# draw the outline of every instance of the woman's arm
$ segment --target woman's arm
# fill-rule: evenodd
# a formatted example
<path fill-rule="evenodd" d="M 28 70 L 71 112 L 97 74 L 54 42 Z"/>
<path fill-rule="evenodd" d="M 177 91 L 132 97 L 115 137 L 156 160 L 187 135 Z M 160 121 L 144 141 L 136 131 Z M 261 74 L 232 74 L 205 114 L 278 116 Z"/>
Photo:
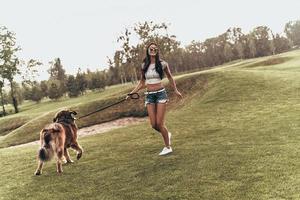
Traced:
<path fill-rule="evenodd" d="M 182 98 L 182 96 L 180 92 L 178 90 L 174 79 L 170 71 L 169 65 L 167 63 L 166 66 L 164 69 L 164 71 L 168 79 L 176 94 L 181 98 Z"/>
<path fill-rule="evenodd" d="M 132 93 L 136 93 L 137 92 L 141 89 L 142 89 L 146 87 L 145 84 L 145 80 L 143 79 L 141 79 L 138 84 L 134 89 L 134 90 L 131 91 L 130 94 Z"/>
<path fill-rule="evenodd" d="M 145 82 L 145 80 L 141 71 L 141 78 L 138 84 L 134 89 L 134 90 L 131 91 L 130 94 L 138 92 L 139 90 L 145 88 L 146 87 Z"/>

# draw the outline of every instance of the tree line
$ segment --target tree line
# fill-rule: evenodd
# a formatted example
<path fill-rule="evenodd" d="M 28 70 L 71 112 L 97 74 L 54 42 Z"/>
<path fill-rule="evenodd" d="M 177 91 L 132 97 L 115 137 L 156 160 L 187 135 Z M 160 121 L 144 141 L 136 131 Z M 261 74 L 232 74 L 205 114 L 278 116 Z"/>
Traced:
<path fill-rule="evenodd" d="M 220 35 L 201 41 L 194 40 L 189 44 L 183 47 L 174 34 L 169 34 L 169 25 L 165 23 L 141 22 L 134 24 L 133 27 L 125 28 L 124 32 L 117 38 L 120 48 L 116 50 L 112 58 L 108 58 L 106 70 L 92 72 L 89 70 L 83 71 L 79 68 L 76 75 L 67 75 L 60 58 L 56 58 L 49 63 L 49 79 L 39 82 L 34 80 L 39 67 L 42 63 L 33 59 L 26 61 L 20 60 L 17 56 L 17 52 L 21 50 L 16 41 L 15 33 L 9 30 L 5 27 L 0 27 L 0 104 L 2 108 L 0 115 L 6 115 L 5 105 L 9 103 L 14 106 L 15 114 L 19 111 L 17 106 L 25 100 L 31 100 L 39 103 L 43 98 L 56 100 L 64 96 L 75 97 L 85 94 L 87 90 L 103 90 L 107 86 L 117 84 L 122 84 L 130 82 L 135 83 L 140 78 L 141 63 L 145 55 L 145 49 L 148 43 L 155 41 L 158 45 L 162 59 L 166 60 L 169 64 L 173 73 L 178 73 L 197 70 L 215 66 L 238 59 L 245 59 L 278 54 L 300 46 L 300 20 L 287 22 L 284 28 L 284 34 L 274 33 L 271 29 L 266 26 L 258 26 L 248 33 L 244 33 L 241 28 L 237 27 L 230 28 Z M 15 80 L 18 75 L 22 75 L 22 82 L 18 84 Z M 9 86 L 9 90 L 5 89 L 5 84 Z M 21 72 L 21 68 L 25 68 L 25 71 Z"/>
<path fill-rule="evenodd" d="M 258 57 L 272 55 L 284 52 L 300 46 L 300 20 L 296 21 L 287 22 L 284 28 L 284 34 L 274 33 L 271 29 L 266 26 L 258 26 L 248 33 L 244 33 L 240 27 L 233 27 L 228 29 L 223 33 L 215 37 L 209 38 L 203 41 L 197 41 L 193 40 L 190 44 L 182 47 L 180 41 L 177 40 L 175 35 L 170 35 L 168 29 L 168 25 L 164 23 L 158 24 L 151 22 L 136 23 L 131 29 L 127 28 L 124 32 L 118 39 L 121 45 L 120 50 L 115 51 L 114 57 L 109 60 L 109 65 L 108 76 L 112 78 L 109 84 L 123 83 L 128 81 L 135 82 L 139 76 L 140 68 L 142 60 L 145 55 L 145 49 L 148 43 L 152 41 L 157 42 L 163 59 L 167 60 L 174 73 L 184 72 L 196 70 L 200 70 L 204 68 L 211 67 L 235 60 L 240 59 L 245 59 Z M 131 44 L 137 39 L 140 41 L 136 44 Z"/>

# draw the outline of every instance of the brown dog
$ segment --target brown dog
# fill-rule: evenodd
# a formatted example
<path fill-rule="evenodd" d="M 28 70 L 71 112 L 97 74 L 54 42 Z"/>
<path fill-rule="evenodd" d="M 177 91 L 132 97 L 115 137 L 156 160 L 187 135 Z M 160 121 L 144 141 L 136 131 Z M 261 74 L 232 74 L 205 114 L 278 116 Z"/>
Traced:
<path fill-rule="evenodd" d="M 57 171 L 59 174 L 62 173 L 62 167 L 63 157 L 65 157 L 65 162 L 69 163 L 73 162 L 70 157 L 67 148 L 71 147 L 73 149 L 77 151 L 77 159 L 81 158 L 83 150 L 80 146 L 77 141 L 77 126 L 75 123 L 75 119 L 72 115 L 78 114 L 74 111 L 65 110 L 58 112 L 53 120 L 53 123 L 45 127 L 40 133 L 40 137 L 41 147 L 38 154 L 38 161 L 39 159 L 38 167 L 34 175 L 42 175 L 42 168 L 45 161 L 50 161 L 54 154 L 57 156 Z"/>

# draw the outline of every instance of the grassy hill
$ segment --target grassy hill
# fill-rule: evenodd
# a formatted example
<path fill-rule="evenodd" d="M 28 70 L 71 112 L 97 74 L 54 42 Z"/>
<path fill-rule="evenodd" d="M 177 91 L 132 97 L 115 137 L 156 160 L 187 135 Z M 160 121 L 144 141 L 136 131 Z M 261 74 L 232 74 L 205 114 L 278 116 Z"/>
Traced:
<path fill-rule="evenodd" d="M 170 93 L 172 100 L 167 117 L 167 126 L 173 134 L 173 154 L 165 157 L 159 157 L 158 154 L 163 146 L 160 136 L 151 129 L 149 124 L 145 123 L 111 131 L 107 133 L 81 138 L 80 141 L 85 151 L 81 160 L 64 167 L 64 173 L 61 177 L 56 175 L 54 162 L 47 163 L 42 176 L 36 178 L 33 174 L 36 167 L 36 146 L 0 149 L 1 164 L 0 199 L 172 199 L 299 199 L 300 179 L 300 161 L 299 156 L 300 132 L 300 51 L 296 50 L 279 55 L 231 63 L 217 68 L 176 77 L 179 87 L 185 94 L 185 99 L 179 102 Z M 75 102 L 57 102 L 52 108 L 71 105 L 82 113 L 88 112 L 92 105 L 102 105 L 117 100 L 123 91 L 130 90 L 130 86 L 116 86 L 114 92 L 108 90 L 100 95 L 94 94 L 94 99 L 86 97 L 86 103 L 79 99 L 69 100 Z M 34 139 L 36 133 L 29 136 L 26 130 L 31 128 L 23 126 L 1 137 L 0 146 L 6 146 Z M 28 123 L 34 118 L 40 118 L 40 113 L 50 112 L 41 103 L 40 108 L 34 106 L 19 114 L 21 124 L 22 119 Z M 129 102 L 126 111 L 121 106 L 107 112 L 107 118 L 113 111 L 119 116 L 129 115 L 132 109 L 137 107 L 137 102 Z M 81 124 L 83 126 L 97 122 L 91 118 Z M 134 112 L 144 115 L 139 108 Z M 42 119 L 52 116 L 52 111 Z M 106 113 L 100 113 L 97 118 Z"/>

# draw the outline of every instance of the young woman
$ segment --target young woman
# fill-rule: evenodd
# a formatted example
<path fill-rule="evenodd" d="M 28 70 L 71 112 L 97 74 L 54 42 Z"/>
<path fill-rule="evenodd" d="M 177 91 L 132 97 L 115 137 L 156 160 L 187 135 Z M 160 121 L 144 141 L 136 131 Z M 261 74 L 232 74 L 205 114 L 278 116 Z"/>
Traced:
<path fill-rule="evenodd" d="M 159 55 L 158 46 L 154 43 L 150 43 L 146 50 L 146 56 L 143 61 L 141 68 L 141 80 L 135 88 L 131 93 L 136 93 L 141 89 L 146 87 L 147 89 L 145 101 L 145 105 L 147 108 L 149 118 L 152 128 L 161 133 L 165 144 L 165 146 L 159 155 L 164 155 L 168 154 L 172 152 L 171 143 L 171 134 L 166 127 L 164 123 L 164 119 L 166 110 L 166 104 L 168 101 L 167 93 L 161 81 L 162 81 L 164 73 L 165 73 L 170 83 L 174 89 L 175 93 L 178 97 L 182 98 L 181 94 L 178 90 L 175 82 L 170 71 L 170 69 L 167 62 L 160 59 Z"/>

